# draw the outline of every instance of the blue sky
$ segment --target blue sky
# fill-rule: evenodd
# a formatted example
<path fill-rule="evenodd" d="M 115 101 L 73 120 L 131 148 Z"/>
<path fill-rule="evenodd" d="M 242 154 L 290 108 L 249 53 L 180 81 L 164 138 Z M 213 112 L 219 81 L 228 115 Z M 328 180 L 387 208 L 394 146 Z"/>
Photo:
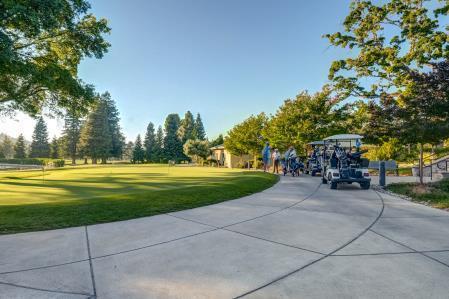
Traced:
<path fill-rule="evenodd" d="M 102 60 L 88 59 L 81 63 L 79 75 L 84 80 L 95 85 L 99 92 L 108 90 L 116 101 L 122 117 L 122 127 L 129 140 L 133 140 L 138 133 L 144 133 L 146 125 L 151 121 L 157 125 L 163 124 L 165 116 L 170 113 L 178 113 L 182 116 L 186 110 L 201 114 L 208 136 L 213 138 L 227 130 L 250 115 L 261 112 L 274 113 L 279 105 L 288 97 L 293 97 L 301 90 L 317 91 L 327 80 L 327 72 L 331 61 L 344 55 L 344 51 L 330 47 L 322 35 L 341 30 L 341 24 L 349 9 L 349 0 L 322 0 L 318 1 L 282 0 L 137 0 L 130 1 L 107 0 L 91 0 L 92 12 L 97 16 L 107 18 L 112 29 L 108 39 L 113 46 Z M 3 121 L 0 126 L 13 136 L 22 132 L 31 137 L 31 120 L 19 114 L 20 122 Z M 49 124 L 51 135 L 59 135 L 62 121 L 52 120 Z"/>

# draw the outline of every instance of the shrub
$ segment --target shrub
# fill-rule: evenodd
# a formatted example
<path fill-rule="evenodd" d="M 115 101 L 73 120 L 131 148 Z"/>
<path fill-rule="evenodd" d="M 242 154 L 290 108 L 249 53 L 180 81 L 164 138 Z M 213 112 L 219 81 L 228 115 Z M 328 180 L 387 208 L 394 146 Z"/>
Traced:
<path fill-rule="evenodd" d="M 57 160 L 53 160 L 52 163 L 54 167 L 64 167 L 65 163 L 65 160 L 61 159 L 55 159 Z"/>

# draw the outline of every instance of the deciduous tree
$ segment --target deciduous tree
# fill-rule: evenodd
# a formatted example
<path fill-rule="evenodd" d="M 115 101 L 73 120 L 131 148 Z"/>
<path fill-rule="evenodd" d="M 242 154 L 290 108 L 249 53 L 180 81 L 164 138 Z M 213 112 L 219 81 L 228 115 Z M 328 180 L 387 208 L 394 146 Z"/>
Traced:
<path fill-rule="evenodd" d="M 60 108 L 71 108 L 85 113 L 95 99 L 94 86 L 84 83 L 78 76 L 78 66 L 82 59 L 86 57 L 101 58 L 110 46 L 103 36 L 110 31 L 106 19 L 98 19 L 89 12 L 90 4 L 84 0 L 49 0 L 43 1 L 24 0 L 20 1 L 0 1 L 0 112 L 4 113 L 20 110 L 33 115 L 39 114 L 44 105 L 56 111 Z"/>

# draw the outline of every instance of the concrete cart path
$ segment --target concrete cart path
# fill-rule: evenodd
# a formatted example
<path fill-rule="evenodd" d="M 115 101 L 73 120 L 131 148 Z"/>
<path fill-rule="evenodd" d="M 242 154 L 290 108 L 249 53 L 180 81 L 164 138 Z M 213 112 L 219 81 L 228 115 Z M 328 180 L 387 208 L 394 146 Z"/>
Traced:
<path fill-rule="evenodd" d="M 283 177 L 279 183 L 264 192 L 219 204 L 163 215 L 113 223 L 49 231 L 0 236 L 0 298 L 275 298 L 449 298 L 449 213 L 415 204 L 371 190 L 361 190 L 355 185 L 340 186 L 338 190 L 331 190 L 317 178 L 303 175 L 297 178 Z"/>

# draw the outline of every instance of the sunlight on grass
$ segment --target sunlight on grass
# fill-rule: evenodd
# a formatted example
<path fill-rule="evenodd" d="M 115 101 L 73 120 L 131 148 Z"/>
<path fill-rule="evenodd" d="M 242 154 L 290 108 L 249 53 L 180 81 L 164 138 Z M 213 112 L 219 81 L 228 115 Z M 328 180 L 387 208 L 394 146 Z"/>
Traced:
<path fill-rule="evenodd" d="M 46 171 L 44 177 L 41 171 L 22 171 L 0 172 L 0 232 L 5 233 L 81 225 L 119 220 L 163 213 L 205 205 L 239 197 L 265 189 L 277 181 L 277 177 L 258 172 L 206 167 L 170 167 L 163 165 L 107 165 L 92 167 L 71 167 Z"/>

